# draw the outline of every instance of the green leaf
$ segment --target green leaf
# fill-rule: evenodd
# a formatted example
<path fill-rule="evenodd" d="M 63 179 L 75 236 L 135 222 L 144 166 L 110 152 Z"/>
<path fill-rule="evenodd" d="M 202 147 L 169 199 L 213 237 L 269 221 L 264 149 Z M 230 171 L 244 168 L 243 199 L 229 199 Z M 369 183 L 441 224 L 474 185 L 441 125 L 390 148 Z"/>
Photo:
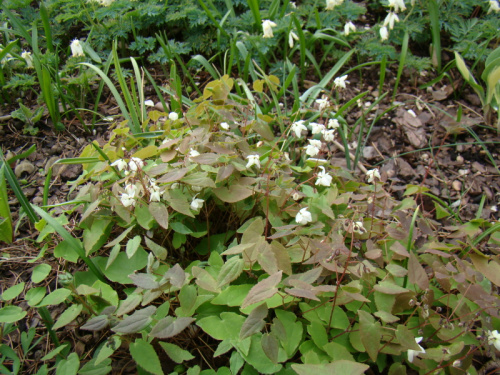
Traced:
<path fill-rule="evenodd" d="M 64 311 L 59 317 L 57 321 L 52 328 L 52 329 L 56 330 L 72 322 L 79 315 L 83 308 L 83 305 L 79 304 L 73 304 Z"/>
<path fill-rule="evenodd" d="M 307 330 L 316 346 L 319 348 L 323 348 L 328 342 L 328 337 L 325 326 L 317 321 L 313 321 L 307 326 Z"/>
<path fill-rule="evenodd" d="M 238 278 L 242 272 L 245 264 L 244 260 L 236 256 L 230 258 L 226 262 L 222 267 L 217 278 L 217 286 L 220 288 L 225 285 L 228 284 Z"/>
<path fill-rule="evenodd" d="M 39 283 L 45 279 L 50 273 L 52 269 L 52 267 L 48 264 L 39 264 L 33 269 L 31 279 L 33 283 Z"/>
<path fill-rule="evenodd" d="M 261 345 L 264 352 L 266 356 L 270 359 L 272 363 L 277 364 L 278 362 L 279 346 L 279 342 L 277 338 L 272 334 L 264 334 L 261 339 Z"/>
<path fill-rule="evenodd" d="M 248 306 L 265 300 L 271 297 L 279 291 L 276 287 L 280 282 L 282 277 L 282 271 L 279 271 L 265 279 L 256 284 L 249 292 L 247 296 L 243 302 L 241 307 L 244 308 Z"/>
<path fill-rule="evenodd" d="M 275 313 L 282 326 L 283 326 L 286 332 L 286 338 L 280 338 L 281 345 L 282 345 L 286 353 L 288 358 L 291 358 L 295 353 L 299 345 L 302 341 L 303 327 L 302 323 L 297 321 L 297 317 L 294 313 L 278 309 L 276 309 Z"/>
<path fill-rule="evenodd" d="M 97 363 L 97 359 L 93 359 L 88 362 L 78 371 L 78 375 L 105 375 L 109 374 L 112 370 L 111 362 L 113 362 L 109 358 Z"/>
<path fill-rule="evenodd" d="M 78 371 L 80 365 L 80 361 L 78 356 L 77 354 L 73 352 L 67 358 L 60 361 L 56 367 L 56 375 L 76 375 Z"/>
<path fill-rule="evenodd" d="M 13 323 L 19 320 L 24 318 L 26 315 L 28 313 L 21 308 L 17 306 L 6 306 L 0 309 L 0 323 Z"/>
<path fill-rule="evenodd" d="M 109 338 L 100 349 L 98 354 L 96 358 L 95 359 L 95 364 L 97 365 L 109 358 L 116 350 L 120 348 L 121 343 L 121 339 L 119 336 L 115 335 Z"/>
<path fill-rule="evenodd" d="M 32 288 L 26 293 L 25 298 L 28 303 L 29 306 L 34 306 L 36 305 L 42 300 L 46 293 L 46 291 L 45 287 L 39 287 L 35 288 Z"/>
<path fill-rule="evenodd" d="M 7 243 L 11 243 L 13 238 L 12 226 L 12 222 L 8 200 L 7 189 L 6 185 L 5 172 L 4 174 L 5 167 L 2 165 L 0 169 L 0 218 L 4 218 L 0 223 L 0 241 L 3 241 Z"/>
<path fill-rule="evenodd" d="M 138 204 L 135 209 L 134 213 L 136 217 L 137 221 L 138 224 L 143 228 L 147 230 L 150 230 L 154 225 L 155 221 L 153 216 L 148 207 L 148 205 Z"/>
<path fill-rule="evenodd" d="M 154 218 L 161 227 L 165 229 L 168 229 L 168 223 L 169 225 L 168 218 L 169 220 L 168 210 L 164 203 L 158 202 L 151 202 L 149 205 L 149 211 Z"/>
<path fill-rule="evenodd" d="M 180 364 L 181 363 L 185 361 L 188 361 L 195 358 L 192 354 L 176 345 L 171 343 L 164 342 L 160 342 L 160 344 L 170 358 L 175 362 Z"/>
<path fill-rule="evenodd" d="M 20 283 L 15 285 L 5 290 L 2 294 L 0 298 L 3 301 L 9 301 L 19 296 L 23 290 L 26 283 L 22 282 Z"/>
<path fill-rule="evenodd" d="M 64 240 L 60 242 L 59 242 L 54 249 L 54 257 L 58 258 L 62 258 L 70 262 L 75 263 L 78 261 L 79 257 L 77 252 L 75 251 L 70 242 Z"/>
<path fill-rule="evenodd" d="M 399 286 L 389 281 L 380 281 L 379 283 L 375 285 L 373 289 L 382 293 L 389 294 L 402 294 L 408 292 L 409 290 L 405 288 Z"/>
<path fill-rule="evenodd" d="M 220 318 L 216 316 L 211 316 L 198 320 L 196 323 L 200 328 L 215 339 L 220 340 L 230 339 L 239 340 L 239 333 L 245 320 L 244 316 L 231 312 L 224 312 L 220 314 Z"/>
<path fill-rule="evenodd" d="M 168 254 L 167 250 L 163 247 L 157 244 L 150 239 L 146 236 L 144 237 L 146 245 L 153 253 L 157 259 L 161 260 L 165 260 Z"/>
<path fill-rule="evenodd" d="M 134 253 L 135 254 L 139 247 L 141 242 L 141 237 L 138 235 L 137 235 L 131 239 L 127 242 L 126 249 L 126 253 L 129 259 L 133 257 Z"/>
<path fill-rule="evenodd" d="M 109 219 L 95 219 L 92 224 L 90 228 L 84 230 L 83 235 L 83 245 L 87 256 L 100 249 L 102 245 L 106 242 L 109 237 L 112 227 L 112 221 Z"/>
<path fill-rule="evenodd" d="M 107 257 L 100 257 L 94 258 L 100 269 L 105 270 L 105 274 L 108 279 L 114 282 L 118 282 L 122 284 L 128 284 L 132 283 L 128 275 L 147 266 L 148 254 L 140 247 L 139 247 L 134 256 L 129 259 L 127 255 L 123 252 L 118 253 L 114 262 L 106 269 Z"/>
<path fill-rule="evenodd" d="M 37 306 L 38 307 L 53 305 L 57 305 L 63 302 L 67 299 L 71 293 L 71 291 L 67 289 L 63 288 L 59 289 L 57 289 L 45 297 Z"/>
<path fill-rule="evenodd" d="M 339 374 L 360 375 L 365 373 L 369 369 L 368 365 L 363 364 L 346 360 L 341 360 L 326 364 L 313 365 L 309 364 L 292 364 L 293 371 L 294 369 L 298 375 L 307 375 L 330 374 Z"/>
<path fill-rule="evenodd" d="M 129 345 L 129 349 L 132 356 L 136 363 L 145 370 L 155 375 L 164 375 L 161 365 L 160 361 L 152 345 L 142 339 L 137 339 Z"/>

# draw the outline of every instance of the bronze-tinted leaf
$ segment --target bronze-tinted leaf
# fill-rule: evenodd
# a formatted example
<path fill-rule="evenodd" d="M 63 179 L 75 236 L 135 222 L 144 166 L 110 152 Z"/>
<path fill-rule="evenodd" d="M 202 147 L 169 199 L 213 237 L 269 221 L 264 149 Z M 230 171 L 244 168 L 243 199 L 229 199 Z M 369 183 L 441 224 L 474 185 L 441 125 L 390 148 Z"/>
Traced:
<path fill-rule="evenodd" d="M 121 333 L 128 334 L 135 333 L 145 328 L 151 321 L 151 317 L 156 311 L 156 306 L 149 306 L 145 308 L 137 311 L 131 315 L 125 318 L 112 328 L 113 331 Z"/>
<path fill-rule="evenodd" d="M 165 229 L 169 229 L 168 228 L 169 219 L 168 210 L 164 203 L 159 202 L 151 202 L 149 205 L 149 211 L 159 225 Z"/>
<path fill-rule="evenodd" d="M 425 290 L 429 288 L 429 280 L 427 274 L 417 258 L 414 253 L 411 253 L 409 258 L 408 267 L 408 280 L 410 283 L 418 285 L 419 289 Z"/>
<path fill-rule="evenodd" d="M 179 180 L 185 176 L 189 169 L 185 168 L 181 168 L 179 169 L 175 169 L 169 172 L 160 178 L 156 180 L 156 183 L 165 183 L 174 182 Z"/>
<path fill-rule="evenodd" d="M 174 317 L 168 316 L 159 321 L 153 328 L 148 336 L 156 337 L 162 339 L 170 338 L 180 333 L 192 323 L 196 319 L 188 317 L 181 317 L 174 320 Z"/>
<path fill-rule="evenodd" d="M 241 307 L 244 308 L 248 306 L 265 300 L 271 297 L 279 291 L 276 287 L 282 279 L 282 270 L 276 273 L 261 281 L 251 288 L 247 296 L 243 302 Z"/>
<path fill-rule="evenodd" d="M 214 194 L 221 200 L 228 203 L 233 203 L 238 202 L 252 195 L 253 191 L 244 186 L 238 185 L 232 185 L 228 188 L 226 187 L 222 187 L 213 189 Z"/>
<path fill-rule="evenodd" d="M 252 310 L 252 311 L 246 319 L 241 328 L 239 336 L 240 340 L 243 340 L 248 337 L 252 335 L 261 331 L 265 324 L 265 318 L 267 317 L 268 311 L 267 305 L 264 303 Z"/>

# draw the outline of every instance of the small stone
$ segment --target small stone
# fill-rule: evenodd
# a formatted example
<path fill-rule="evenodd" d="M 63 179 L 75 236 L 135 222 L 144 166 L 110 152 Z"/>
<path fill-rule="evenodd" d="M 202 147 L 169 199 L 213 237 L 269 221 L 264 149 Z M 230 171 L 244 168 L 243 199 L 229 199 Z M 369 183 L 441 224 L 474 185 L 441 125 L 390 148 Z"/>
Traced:
<path fill-rule="evenodd" d="M 464 158 L 460 155 L 458 155 L 456 159 L 456 162 L 461 165 L 462 164 L 464 163 Z"/>
<path fill-rule="evenodd" d="M 369 160 L 375 159 L 378 155 L 377 151 L 376 150 L 373 146 L 365 146 L 363 150 L 363 155 L 364 159 Z"/>
<path fill-rule="evenodd" d="M 461 191 L 462 184 L 461 181 L 455 180 L 452 183 L 452 188 L 456 191 Z"/>

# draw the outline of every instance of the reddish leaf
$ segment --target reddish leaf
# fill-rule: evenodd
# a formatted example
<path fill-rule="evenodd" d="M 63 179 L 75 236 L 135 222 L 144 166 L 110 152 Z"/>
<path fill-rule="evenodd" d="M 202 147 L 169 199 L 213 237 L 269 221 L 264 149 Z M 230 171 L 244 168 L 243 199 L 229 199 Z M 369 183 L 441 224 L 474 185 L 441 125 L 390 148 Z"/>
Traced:
<path fill-rule="evenodd" d="M 411 253 L 409 258 L 408 267 L 408 280 L 410 283 L 418 285 L 420 289 L 424 290 L 428 289 L 429 285 L 429 280 L 427 274 L 417 258 L 414 253 Z"/>
<path fill-rule="evenodd" d="M 252 335 L 261 331 L 265 324 L 265 318 L 267 317 L 268 311 L 267 305 L 264 303 L 252 310 L 252 311 L 246 319 L 241 328 L 239 336 L 240 340 L 243 340 L 248 337 Z"/>
<path fill-rule="evenodd" d="M 243 302 L 241 307 L 244 308 L 255 303 L 257 303 L 267 299 L 271 297 L 279 291 L 276 287 L 282 279 L 282 270 L 276 273 L 261 281 L 251 288 L 247 296 Z"/>

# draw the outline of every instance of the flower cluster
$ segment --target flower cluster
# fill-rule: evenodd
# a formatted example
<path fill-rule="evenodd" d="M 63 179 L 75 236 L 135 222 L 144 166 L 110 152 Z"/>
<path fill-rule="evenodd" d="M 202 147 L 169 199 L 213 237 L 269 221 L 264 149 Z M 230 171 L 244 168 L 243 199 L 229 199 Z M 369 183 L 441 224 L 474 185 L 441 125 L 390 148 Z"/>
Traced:
<path fill-rule="evenodd" d="M 263 20 L 262 23 L 263 33 L 263 37 L 266 38 L 271 38 L 274 36 L 273 33 L 272 27 L 276 27 L 278 25 L 272 21 L 268 20 Z"/>
<path fill-rule="evenodd" d="M 386 17 L 383 24 L 379 31 L 380 35 L 382 41 L 387 40 L 389 36 L 389 30 L 393 29 L 396 22 L 399 22 L 399 18 L 397 14 L 401 11 L 405 11 L 406 7 L 404 1 L 405 0 L 388 0 L 388 7 L 390 8 L 389 12 Z"/>

